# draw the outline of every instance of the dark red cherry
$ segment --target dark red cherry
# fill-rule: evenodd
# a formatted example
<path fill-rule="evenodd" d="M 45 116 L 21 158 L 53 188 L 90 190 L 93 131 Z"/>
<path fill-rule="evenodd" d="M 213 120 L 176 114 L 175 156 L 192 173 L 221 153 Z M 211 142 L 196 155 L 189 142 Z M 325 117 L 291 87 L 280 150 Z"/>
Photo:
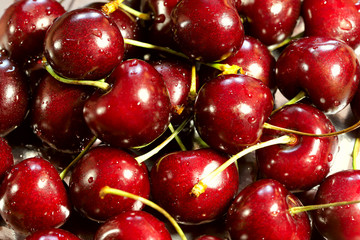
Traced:
<path fill-rule="evenodd" d="M 200 236 L 194 240 L 222 240 L 222 238 L 217 237 L 209 235 L 204 235 Z"/>
<path fill-rule="evenodd" d="M 4 138 L 0 137 L 0 180 L 1 182 L 3 178 L 6 171 L 7 170 L 14 164 L 14 160 L 11 147 L 10 146 L 6 140 Z"/>
<path fill-rule="evenodd" d="M 330 163 L 333 159 L 338 149 L 338 141 L 337 137 L 321 137 L 295 136 L 297 140 L 295 144 L 287 145 L 275 145 L 258 150 L 256 152 L 259 170 L 262 177 L 274 179 L 282 183 L 289 190 L 307 190 L 317 185 L 322 182 L 329 172 L 330 168 Z M 335 128 L 327 117 L 319 110 L 309 105 L 303 104 L 295 104 L 285 107 L 277 112 L 268 119 L 268 123 L 276 126 L 308 133 L 322 134 L 334 132 Z M 261 141 L 267 141 L 279 137 L 285 133 L 277 131 L 265 129 L 261 137 Z"/>
<path fill-rule="evenodd" d="M 301 5 L 301 0 L 288 0 L 284 1 L 276 0 L 254 0 L 252 1 L 238 1 L 237 6 L 239 13 L 244 15 L 248 18 L 244 25 L 246 33 L 258 39 L 265 44 L 268 45 L 279 43 L 291 36 L 300 15 Z"/>
<path fill-rule="evenodd" d="M 7 224 L 17 232 L 26 233 L 49 228 L 59 227 L 64 224 L 69 216 L 71 207 L 64 185 L 57 171 L 53 165 L 47 161 L 38 157 L 34 157 L 22 161 L 13 166 L 6 174 L 0 188 L 0 214 Z"/>
<path fill-rule="evenodd" d="M 101 225 L 94 236 L 94 240 L 108 240 L 115 239 L 119 240 L 134 239 L 134 238 L 144 240 L 172 240 L 171 236 L 168 230 L 166 229 L 165 224 L 150 214 L 146 212 L 142 211 L 127 211 L 110 219 Z"/>
<path fill-rule="evenodd" d="M 34 96 L 32 110 L 31 112 L 32 126 L 36 135 L 43 141 L 58 151 L 69 152 L 79 152 L 85 147 L 92 137 L 93 135 L 85 122 L 83 114 L 83 106 L 93 90 L 82 86 L 78 86 L 62 83 L 56 80 L 48 74 L 41 80 Z"/>
<path fill-rule="evenodd" d="M 317 36 L 335 38 L 345 42 L 354 48 L 360 44 L 360 41 L 358 37 L 360 33 L 360 17 L 353 0 L 319 0 L 321 1 L 303 0 L 302 13 L 305 25 L 305 36 Z"/>
<path fill-rule="evenodd" d="M 176 5 L 171 14 L 173 37 L 181 50 L 190 58 L 206 62 L 222 60 L 234 53 L 241 47 L 244 37 L 244 32 L 241 20 L 235 8 L 230 4 L 228 0 L 201 0 L 197 1 L 189 0 L 182 0 Z"/>
<path fill-rule="evenodd" d="M 145 165 L 140 165 L 132 156 L 125 152 L 111 147 L 96 147 L 91 150 L 78 162 L 71 175 L 69 186 L 69 190 L 70 196 L 75 208 L 83 215 L 90 219 L 98 221 L 104 221 L 116 215 L 129 210 L 140 210 L 145 206 L 141 202 L 113 195 L 108 195 L 102 200 L 99 195 L 101 188 L 107 186 L 129 192 L 145 198 L 149 198 L 150 188 L 150 184 L 147 170 Z"/>
<path fill-rule="evenodd" d="M 280 183 L 271 179 L 263 179 L 249 185 L 239 193 L 229 209 L 226 219 L 227 228 L 233 240 L 247 239 L 256 240 L 264 239 L 273 240 L 285 239 L 292 240 L 306 240 L 310 239 L 311 229 L 309 218 L 306 212 L 290 215 L 289 208 L 298 206 L 302 206 L 301 202 Z"/>
<path fill-rule="evenodd" d="M 27 80 L 22 71 L 17 64 L 4 55 L 0 55 L 0 110 L 0 136 L 4 136 L 13 130 L 22 123 L 25 118 L 28 111 L 28 97 L 29 99 Z"/>
<path fill-rule="evenodd" d="M 166 129 L 169 123 L 171 112 L 171 104 L 165 84 L 159 72 L 149 64 L 142 60 L 132 59 L 124 62 L 117 67 L 110 77 L 109 81 L 113 83 L 111 90 L 105 94 L 100 91 L 91 96 L 84 106 L 84 113 L 85 119 L 92 132 L 102 140 L 116 146 L 127 148 L 148 144 L 161 135 Z"/>
<path fill-rule="evenodd" d="M 273 98 L 270 89 L 266 86 L 261 81 L 249 76 L 238 74 L 231 74 L 220 76 L 203 85 L 198 94 L 195 104 L 195 126 L 202 139 L 213 148 L 232 154 L 239 152 L 242 148 L 256 143 L 259 139 L 262 132 L 263 125 L 269 116 L 273 108 Z"/>
<path fill-rule="evenodd" d="M 50 229 L 40 230 L 35 232 L 25 238 L 25 240 L 81 240 L 77 236 L 65 230 L 61 229 L 53 228 L 54 229 Z"/>
<path fill-rule="evenodd" d="M 194 185 L 201 179 L 214 170 L 226 161 L 226 157 L 210 149 L 201 149 L 197 150 L 177 152 L 171 153 L 159 159 L 153 167 L 151 171 L 151 184 L 152 196 L 156 202 L 172 215 L 177 221 L 187 224 L 198 224 L 212 221 L 222 216 L 226 211 L 230 203 L 237 192 L 239 182 L 239 178 L 237 170 L 234 164 L 229 167 L 209 182 L 206 191 L 198 197 L 191 196 L 190 193 Z"/>
<path fill-rule="evenodd" d="M 48 62 L 56 73 L 66 78 L 75 79 L 87 79 L 96 80 L 104 78 L 108 76 L 118 64 L 122 61 L 124 52 L 124 43 L 123 38 L 117 26 L 112 20 L 99 10 L 91 8 L 82 8 L 69 11 L 57 18 L 47 32 L 45 38 L 45 56 Z"/>
<path fill-rule="evenodd" d="M 52 23 L 54 19 L 66 12 L 59 2 L 55 0 L 22 0 L 15 2 L 8 7 L 3 14 L 0 20 L 0 46 L 8 51 L 11 58 L 22 63 L 29 58 L 43 53 L 43 44 L 46 31 Z"/>
<path fill-rule="evenodd" d="M 326 239 L 335 240 L 356 239 L 360 237 L 360 229 L 357 227 L 360 220 L 359 204 L 351 204 L 337 207 L 333 207 L 317 210 L 313 212 L 314 224 L 319 231 Z M 323 183 L 320 186 L 316 194 L 314 202 L 316 204 L 322 204 L 336 202 L 359 200 L 360 170 L 345 170 L 333 174 L 327 177 Z"/>
<path fill-rule="evenodd" d="M 360 71 L 358 61 L 354 52 L 348 45 L 341 41 L 329 38 L 315 37 L 305 37 L 290 44 L 281 54 L 276 63 L 276 82 L 279 89 L 286 98 L 290 99 L 297 95 L 300 91 L 305 91 L 314 105 L 321 110 L 329 114 L 333 114 L 338 112 L 344 108 L 352 99 L 357 89 L 360 78 Z"/>

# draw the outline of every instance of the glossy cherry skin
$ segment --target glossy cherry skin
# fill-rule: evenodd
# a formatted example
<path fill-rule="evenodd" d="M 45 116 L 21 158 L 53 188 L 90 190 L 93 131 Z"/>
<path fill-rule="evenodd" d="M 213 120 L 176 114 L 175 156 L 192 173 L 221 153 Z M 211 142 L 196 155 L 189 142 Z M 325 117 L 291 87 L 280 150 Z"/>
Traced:
<path fill-rule="evenodd" d="M 80 238 L 73 234 L 65 230 L 61 229 L 54 228 L 52 229 L 46 229 L 37 231 L 26 237 L 25 240 L 44 240 L 48 239 L 55 240 L 81 240 Z"/>
<path fill-rule="evenodd" d="M 166 228 L 164 223 L 159 220 L 152 215 L 146 212 L 142 211 L 126 211 L 110 219 L 101 225 L 94 236 L 94 240 L 109 240 L 113 239 L 122 240 L 134 239 L 149 240 L 172 240 L 171 236 L 169 232 Z"/>
<path fill-rule="evenodd" d="M 43 141 L 56 150 L 66 152 L 80 152 L 87 144 L 93 136 L 84 119 L 83 112 L 83 107 L 86 101 L 92 92 L 89 88 L 62 83 L 56 80 L 48 74 L 47 74 L 38 85 L 36 93 L 33 97 L 33 104 L 31 114 L 32 127 L 36 135 Z"/>
<path fill-rule="evenodd" d="M 244 25 L 246 33 L 258 39 L 265 44 L 268 45 L 279 43 L 291 36 L 300 15 L 301 7 L 301 0 L 285 0 L 287 1 L 279 0 L 255 0 L 253 1 L 247 0 L 238 1 L 237 8 L 239 12 L 247 17 L 248 21 L 245 21 Z"/>
<path fill-rule="evenodd" d="M 360 74 L 359 63 L 353 50 L 345 43 L 334 39 L 318 37 L 306 37 L 294 42 L 283 51 L 276 63 L 276 82 L 279 89 L 286 98 L 290 99 L 297 95 L 301 90 L 305 91 L 312 102 L 316 107 L 328 114 L 335 114 L 344 108 L 352 99 L 356 91 L 359 84 Z"/>
<path fill-rule="evenodd" d="M 85 104 L 84 109 L 85 120 L 92 131 L 98 138 L 115 146 L 126 148 L 145 145 L 151 142 L 162 134 L 166 129 L 169 123 L 171 114 L 171 104 L 165 84 L 159 72 L 147 62 L 135 59 L 124 61 L 124 62 L 118 66 L 110 77 L 109 81 L 113 84 L 112 88 L 105 94 L 100 91 L 93 94 Z"/>
<path fill-rule="evenodd" d="M 280 239 L 297 240 L 310 240 L 311 230 L 310 221 L 306 211 L 292 216 L 288 211 L 290 207 L 302 206 L 301 202 L 280 183 L 275 180 L 269 179 L 263 179 L 249 185 L 239 193 L 229 209 L 226 219 L 227 228 L 233 240 L 247 239 L 255 240 L 259 239 L 276 240 Z"/>
<path fill-rule="evenodd" d="M 227 160 L 226 157 L 210 149 L 201 149 L 197 150 L 176 152 L 171 153 L 159 159 L 153 167 L 151 171 L 151 191 L 154 201 L 164 208 L 167 211 L 179 222 L 185 224 L 198 224 L 212 221 L 222 216 L 226 211 L 230 203 L 237 192 L 239 182 L 239 178 L 237 170 L 234 164 L 230 166 L 224 171 L 217 176 L 209 183 L 205 192 L 198 197 L 191 196 L 190 192 L 194 185 L 205 176 L 213 171 Z"/>
<path fill-rule="evenodd" d="M 184 53 L 190 58 L 206 62 L 218 61 L 226 58 L 237 51 L 242 45 L 244 37 L 244 32 L 241 20 L 235 8 L 229 4 L 229 0 L 200 0 L 196 1 L 188 0 L 182 0 L 176 5 L 171 14 L 173 37 L 181 50 Z"/>
<path fill-rule="evenodd" d="M 360 230 L 357 225 L 360 220 L 359 204 L 351 204 L 349 205 L 321 209 L 313 212 L 314 223 L 316 227 L 325 238 L 330 240 L 355 239 L 360 238 Z M 342 170 L 344 171 L 337 172 L 327 177 L 320 186 L 315 196 L 314 204 L 320 204 L 336 202 L 359 200 L 359 194 L 360 170 Z"/>
<path fill-rule="evenodd" d="M 185 118 L 191 114 L 193 107 L 194 100 L 190 98 L 191 81 L 192 81 L 191 65 L 183 61 L 169 58 L 165 59 L 162 59 L 151 62 L 151 65 L 161 74 L 164 81 L 168 90 L 169 95 L 172 108 L 172 122 L 180 124 Z M 196 87 L 199 86 L 198 78 L 196 78 Z"/>
<path fill-rule="evenodd" d="M 0 137 L 0 180 L 1 182 L 3 178 L 6 171 L 7 170 L 14 164 L 14 160 L 11 147 L 10 146 L 6 140 L 4 138 Z"/>
<path fill-rule="evenodd" d="M 16 1 L 5 10 L 0 20 L 0 46 L 8 51 L 11 58 L 22 63 L 29 58 L 33 56 L 40 55 L 43 51 L 43 44 L 46 31 L 52 23 L 54 19 L 66 12 L 59 2 L 55 0 L 23 0 L 21 1 Z"/>
<path fill-rule="evenodd" d="M 13 166 L 7 173 L 0 187 L 0 202 L 2 203 L 0 207 L 0 214 L 7 224 L 17 232 L 27 233 L 49 228 L 59 227 L 65 223 L 69 216 L 71 207 L 65 187 L 57 171 L 53 165 L 44 159 L 38 157 L 34 157 L 22 161 Z"/>
<path fill-rule="evenodd" d="M 198 132 L 202 139 L 213 148 L 232 154 L 236 153 L 245 147 L 256 143 L 259 139 L 262 132 L 263 125 L 269 116 L 273 108 L 273 98 L 270 89 L 261 81 L 249 76 L 238 74 L 231 74 L 227 75 L 222 75 L 205 84 L 200 90 L 197 98 L 195 102 L 195 125 Z"/>
<path fill-rule="evenodd" d="M 221 240 L 223 239 L 218 237 L 207 235 L 204 235 L 200 236 L 194 240 Z"/>
<path fill-rule="evenodd" d="M 27 80 L 19 66 L 7 57 L 3 55 L 0 55 L 0 110 L 0 136 L 5 136 L 13 130 L 22 123 L 28 111 L 28 101 L 29 96 L 28 89 Z"/>
<path fill-rule="evenodd" d="M 256 152 L 259 170 L 261 176 L 279 181 L 289 190 L 307 190 L 321 183 L 329 172 L 331 162 L 338 149 L 338 141 L 337 137 L 311 137 L 294 135 L 297 140 L 295 144 L 285 145 L 275 145 L 258 150 Z M 277 112 L 268 119 L 267 123 L 280 127 L 296 130 L 303 132 L 320 134 L 334 132 L 335 128 L 327 117 L 319 110 L 309 105 L 303 104 L 296 104 L 285 107 Z M 261 137 L 262 142 L 273 139 L 285 134 L 279 131 L 265 129 Z"/>
<path fill-rule="evenodd" d="M 48 62 L 57 74 L 66 78 L 75 79 L 83 79 L 98 80 L 107 77 L 122 60 L 124 53 L 124 41 L 119 29 L 112 20 L 99 10 L 91 8 L 82 8 L 69 11 L 57 18 L 46 33 L 44 46 L 45 46 L 44 54 Z"/>
<path fill-rule="evenodd" d="M 304 0 L 302 8 L 302 14 L 305 25 L 305 36 L 317 36 L 335 38 L 345 42 L 354 48 L 360 43 L 358 37 L 360 33 L 360 17 L 353 0 L 322 0 L 318 1 Z"/>
<path fill-rule="evenodd" d="M 77 164 L 72 173 L 69 184 L 69 189 L 70 197 L 74 205 L 75 209 L 88 218 L 97 221 L 105 221 L 110 218 L 125 211 L 132 210 L 141 210 L 145 205 L 139 201 L 113 195 L 106 195 L 102 200 L 99 195 L 101 188 L 107 186 L 129 192 L 145 198 L 149 198 L 150 188 L 150 184 L 147 170 L 145 165 L 139 165 L 135 159 L 129 154 L 121 150 L 110 147 L 101 146 L 91 149 Z"/>

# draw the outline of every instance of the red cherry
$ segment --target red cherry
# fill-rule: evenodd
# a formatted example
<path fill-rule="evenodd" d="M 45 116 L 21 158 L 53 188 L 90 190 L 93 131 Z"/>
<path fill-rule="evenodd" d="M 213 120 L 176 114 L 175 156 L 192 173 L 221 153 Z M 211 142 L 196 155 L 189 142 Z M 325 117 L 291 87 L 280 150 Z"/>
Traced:
<path fill-rule="evenodd" d="M 81 240 L 77 236 L 69 232 L 62 229 L 47 229 L 45 230 L 40 230 L 35 232 L 28 236 L 27 236 L 25 240 L 43 240 L 47 239 L 56 240 Z"/>
<path fill-rule="evenodd" d="M 12 150 L 8 143 L 4 138 L 0 137 L 0 180 L 1 182 L 3 178 L 6 171 L 7 170 L 14 164 L 14 159 L 13 157 Z"/>
<path fill-rule="evenodd" d="M 15 231 L 23 233 L 33 232 L 39 230 L 56 227 L 63 225 L 69 216 L 71 207 L 64 185 L 57 171 L 53 165 L 47 161 L 38 157 L 25 159 L 12 167 L 5 176 L 0 188 L 0 213 L 5 222 L 11 226 Z"/>

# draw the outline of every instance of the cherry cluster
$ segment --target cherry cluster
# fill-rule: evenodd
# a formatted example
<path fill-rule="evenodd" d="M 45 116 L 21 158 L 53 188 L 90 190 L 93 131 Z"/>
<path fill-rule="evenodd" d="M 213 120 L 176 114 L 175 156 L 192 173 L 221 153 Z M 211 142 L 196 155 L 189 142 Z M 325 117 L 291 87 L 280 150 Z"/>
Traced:
<path fill-rule="evenodd" d="M 360 239 L 360 172 L 357 161 L 360 139 L 355 141 L 353 169 L 331 172 L 334 161 L 342 161 L 340 135 L 346 134 L 355 139 L 360 122 L 360 64 L 360 1 L 345 0 L 116 0 L 105 2 L 92 2 L 66 11 L 61 0 L 17 0 L 8 5 L 0 17 L 0 210 L 3 228 L 11 232 L 0 231 L 0 238 L 33 240 L 46 239 L 72 240 L 83 239 L 193 239 L 200 240 L 237 239 L 303 240 L 318 239 Z M 356 122 L 351 127 L 337 130 L 332 120 L 346 108 L 350 109 L 349 122 Z M 275 106 L 279 94 L 289 100 L 284 106 Z"/>

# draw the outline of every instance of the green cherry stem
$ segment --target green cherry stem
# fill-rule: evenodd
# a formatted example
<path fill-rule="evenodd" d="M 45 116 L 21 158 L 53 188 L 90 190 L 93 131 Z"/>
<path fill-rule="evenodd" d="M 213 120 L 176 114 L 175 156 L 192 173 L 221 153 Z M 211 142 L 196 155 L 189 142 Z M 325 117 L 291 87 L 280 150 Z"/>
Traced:
<path fill-rule="evenodd" d="M 108 15 L 120 8 L 136 17 L 137 17 L 143 20 L 151 20 L 151 15 L 147 13 L 143 13 L 136 10 L 122 3 L 125 0 L 115 0 L 105 4 L 102 8 L 102 11 L 106 13 Z"/>
<path fill-rule="evenodd" d="M 286 39 L 282 42 L 278 44 L 272 45 L 268 47 L 269 51 L 275 51 L 275 50 L 284 46 L 291 42 L 293 40 L 301 38 L 304 34 L 304 32 L 302 32 L 294 36 L 290 37 Z"/>
<path fill-rule="evenodd" d="M 228 74 L 237 74 L 239 73 L 244 74 L 244 73 L 243 69 L 239 66 L 235 65 L 224 64 L 218 63 L 201 63 L 208 66 L 219 70 L 223 72 L 222 73 L 223 75 Z"/>
<path fill-rule="evenodd" d="M 302 100 L 307 97 L 307 95 L 305 91 L 300 91 L 296 96 L 287 102 L 283 105 L 276 109 L 272 111 L 271 115 L 272 115 L 280 110 L 284 107 L 290 105 L 292 105 Z"/>
<path fill-rule="evenodd" d="M 97 139 L 97 137 L 93 137 L 87 145 L 79 154 L 60 174 L 60 178 L 63 180 L 73 165 L 75 165 L 89 150 L 93 145 Z"/>
<path fill-rule="evenodd" d="M 50 75 L 57 80 L 64 83 L 69 84 L 78 85 L 91 86 L 99 88 L 105 91 L 107 91 L 110 87 L 110 85 L 109 84 L 105 82 L 105 79 L 95 80 L 77 80 L 69 79 L 61 77 L 55 73 L 51 66 L 50 66 L 45 58 L 43 58 L 42 62 L 45 68 Z"/>
<path fill-rule="evenodd" d="M 332 207 L 343 206 L 353 204 L 360 203 L 360 200 L 354 200 L 356 201 L 351 201 L 337 202 L 324 204 L 314 205 L 302 206 L 296 207 L 292 207 L 288 209 L 288 210 L 292 216 L 293 215 L 303 212 L 315 210 Z"/>
<path fill-rule="evenodd" d="M 99 194 L 101 199 L 105 197 L 105 195 L 110 194 L 125 197 L 130 198 L 136 201 L 139 201 L 148 206 L 156 210 L 165 216 L 170 222 L 173 225 L 177 232 L 180 236 L 182 240 L 187 240 L 187 239 L 184 233 L 178 224 L 172 216 L 165 210 L 155 203 L 147 199 L 134 194 L 107 186 L 106 186 L 101 189 Z"/>
<path fill-rule="evenodd" d="M 190 117 L 184 121 L 167 139 L 150 151 L 146 153 L 135 158 L 138 163 L 140 164 L 148 159 L 153 156 L 166 146 L 169 142 L 175 138 L 178 134 L 186 125 L 190 120 L 191 119 Z"/>
<path fill-rule="evenodd" d="M 191 84 L 190 88 L 189 97 L 191 101 L 194 101 L 197 95 L 197 77 L 196 66 L 194 65 L 192 66 L 191 75 Z"/>
<path fill-rule="evenodd" d="M 291 144 L 297 141 L 293 136 L 285 135 L 278 138 L 273 139 L 268 141 L 253 145 L 249 147 L 234 155 L 224 163 L 221 165 L 216 169 L 214 171 L 207 175 L 196 184 L 195 184 L 190 193 L 193 197 L 198 197 L 203 193 L 205 192 L 208 184 L 219 174 L 236 161 L 240 158 L 250 153 L 259 149 L 274 145 L 283 144 Z"/>
<path fill-rule="evenodd" d="M 290 129 L 288 129 L 272 125 L 268 123 L 264 123 L 263 127 L 266 129 L 268 129 L 280 131 L 287 133 L 289 133 L 303 136 L 318 137 L 331 137 L 350 132 L 360 127 L 360 121 L 358 121 L 358 122 L 351 126 L 347 128 L 340 131 L 322 134 L 318 134 L 302 132 Z"/>
<path fill-rule="evenodd" d="M 359 158 L 360 144 L 360 138 L 356 138 L 355 140 L 352 156 L 352 166 L 354 170 L 356 170 L 360 169 L 359 165 L 358 156 Z"/>
<path fill-rule="evenodd" d="M 182 141 L 178 135 L 177 136 L 176 134 L 175 139 L 179 146 L 182 151 L 186 151 L 187 150 L 185 146 Z M 173 134 L 175 131 L 175 130 L 172 124 L 170 123 L 168 127 L 169 127 L 170 130 Z"/>

